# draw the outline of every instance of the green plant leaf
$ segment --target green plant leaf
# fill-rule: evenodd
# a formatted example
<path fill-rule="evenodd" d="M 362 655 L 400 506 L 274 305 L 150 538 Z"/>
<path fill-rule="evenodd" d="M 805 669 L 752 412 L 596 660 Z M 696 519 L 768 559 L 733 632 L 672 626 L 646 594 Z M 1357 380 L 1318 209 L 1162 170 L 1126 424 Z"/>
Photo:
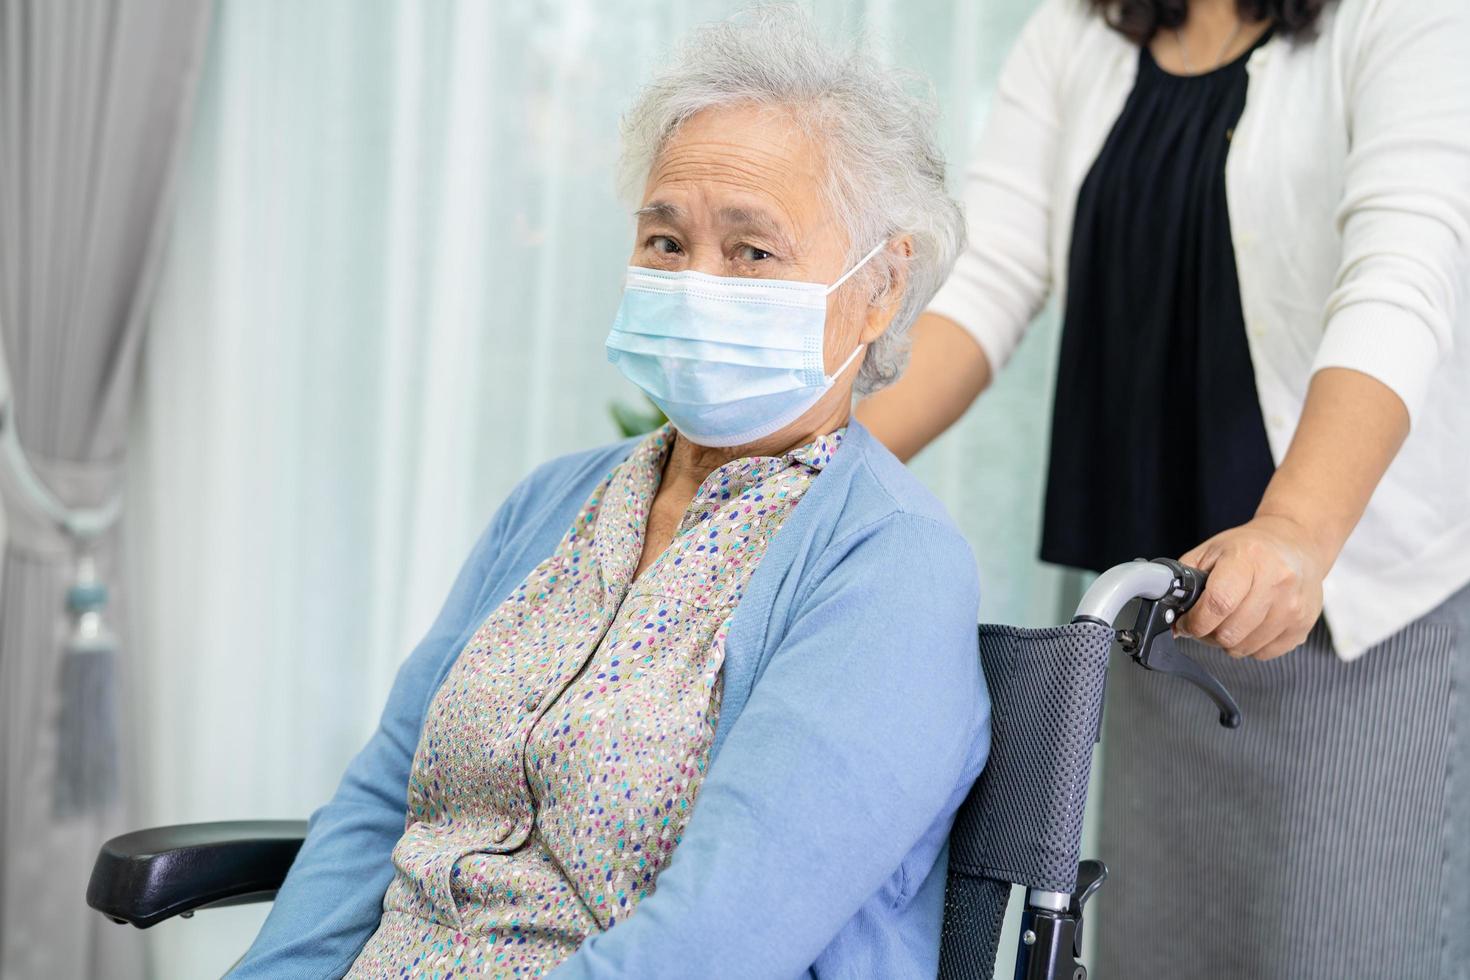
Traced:
<path fill-rule="evenodd" d="M 649 433 L 665 424 L 667 420 L 663 413 L 645 396 L 646 408 L 632 407 L 616 401 L 609 404 L 609 413 L 614 423 L 625 438 Z"/>

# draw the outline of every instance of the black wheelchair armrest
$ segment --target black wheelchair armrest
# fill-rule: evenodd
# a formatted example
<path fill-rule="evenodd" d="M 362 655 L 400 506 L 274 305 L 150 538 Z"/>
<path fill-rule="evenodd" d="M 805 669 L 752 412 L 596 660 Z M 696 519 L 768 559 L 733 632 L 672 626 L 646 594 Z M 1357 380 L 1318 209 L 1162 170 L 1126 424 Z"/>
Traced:
<path fill-rule="evenodd" d="M 231 821 L 159 827 L 125 834 L 106 841 L 98 854 L 87 889 L 87 904 L 115 922 L 147 928 L 176 915 L 191 915 L 196 909 L 269 901 L 281 886 L 305 838 L 307 827 L 306 821 Z"/>

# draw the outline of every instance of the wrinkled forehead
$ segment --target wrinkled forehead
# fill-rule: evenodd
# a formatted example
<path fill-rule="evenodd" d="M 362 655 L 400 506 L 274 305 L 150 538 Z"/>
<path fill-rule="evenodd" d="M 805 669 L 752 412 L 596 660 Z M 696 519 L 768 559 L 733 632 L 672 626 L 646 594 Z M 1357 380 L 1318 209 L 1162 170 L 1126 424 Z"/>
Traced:
<path fill-rule="evenodd" d="M 776 221 L 799 238 L 829 224 L 826 161 L 820 141 L 803 127 L 788 108 L 744 104 L 703 110 L 690 117 L 666 140 L 651 167 L 641 203 L 672 203 L 696 219 L 712 220 L 731 216 Z"/>

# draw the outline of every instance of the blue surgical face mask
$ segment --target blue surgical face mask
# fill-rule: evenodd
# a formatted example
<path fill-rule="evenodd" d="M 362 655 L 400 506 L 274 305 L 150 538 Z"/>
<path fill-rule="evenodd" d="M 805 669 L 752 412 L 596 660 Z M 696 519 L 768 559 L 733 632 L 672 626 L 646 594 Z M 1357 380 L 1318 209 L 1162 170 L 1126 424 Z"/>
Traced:
<path fill-rule="evenodd" d="M 860 344 L 831 376 L 824 373 L 824 344 L 827 297 L 887 244 L 882 241 L 831 286 L 806 282 L 714 276 L 692 271 L 673 272 L 629 267 L 624 295 L 606 344 L 609 360 L 652 399 L 681 433 L 696 444 L 713 447 L 739 446 L 758 440 L 794 422 L 812 407 L 865 349 Z"/>

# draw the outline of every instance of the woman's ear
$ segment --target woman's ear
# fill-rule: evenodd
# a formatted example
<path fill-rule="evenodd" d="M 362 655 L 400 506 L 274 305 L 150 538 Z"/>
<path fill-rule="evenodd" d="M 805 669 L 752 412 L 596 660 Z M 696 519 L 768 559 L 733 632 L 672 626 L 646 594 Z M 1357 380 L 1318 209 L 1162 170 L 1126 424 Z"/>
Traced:
<path fill-rule="evenodd" d="M 876 258 L 883 258 L 886 271 L 886 281 L 870 301 L 861 337 L 861 343 L 869 344 L 883 335 L 902 303 L 908 284 L 908 266 L 914 252 L 912 235 L 903 235 L 891 240 L 884 252 Z"/>

